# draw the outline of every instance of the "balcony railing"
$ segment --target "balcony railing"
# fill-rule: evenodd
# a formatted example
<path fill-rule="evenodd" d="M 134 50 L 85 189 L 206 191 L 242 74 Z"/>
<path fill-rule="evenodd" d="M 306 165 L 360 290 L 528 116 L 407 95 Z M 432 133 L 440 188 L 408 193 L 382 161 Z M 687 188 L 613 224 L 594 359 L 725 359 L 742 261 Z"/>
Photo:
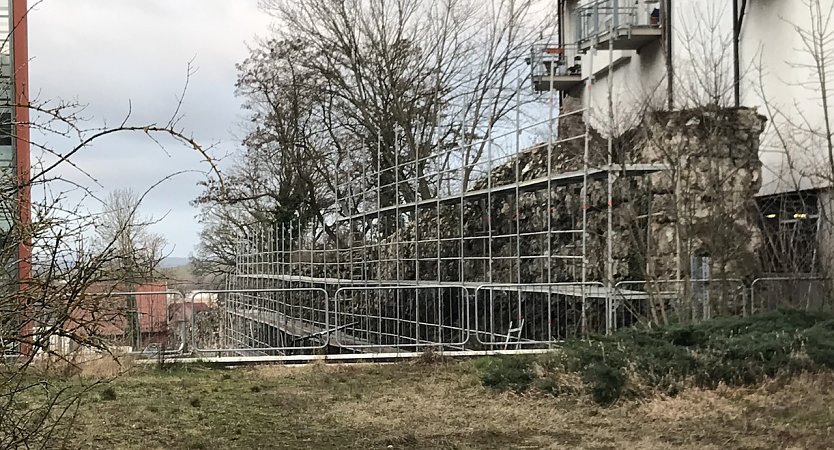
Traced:
<path fill-rule="evenodd" d="M 661 25 L 660 4 L 658 0 L 597 0 L 576 9 L 577 41 L 584 48 L 599 44 L 612 30 L 616 35 L 626 34 L 630 36 L 633 30 L 659 30 Z"/>
<path fill-rule="evenodd" d="M 534 76 L 581 76 L 581 59 L 576 45 L 568 46 L 562 46 L 543 44 L 532 46 L 530 59 L 532 74 Z"/>
<path fill-rule="evenodd" d="M 541 92 L 553 89 L 561 91 L 569 89 L 578 84 L 582 78 L 581 56 L 576 45 L 565 46 L 541 44 L 532 46 L 530 57 L 527 59 L 531 66 L 531 76 L 534 90 Z"/>

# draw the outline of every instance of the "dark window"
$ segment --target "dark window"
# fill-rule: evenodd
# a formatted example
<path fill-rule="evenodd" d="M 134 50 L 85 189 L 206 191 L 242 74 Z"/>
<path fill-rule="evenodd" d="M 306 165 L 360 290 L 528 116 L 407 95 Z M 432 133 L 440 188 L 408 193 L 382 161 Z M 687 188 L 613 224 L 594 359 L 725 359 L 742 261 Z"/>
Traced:
<path fill-rule="evenodd" d="M 817 193 L 813 191 L 799 191 L 758 198 L 758 202 L 764 245 L 761 255 L 762 268 L 765 272 L 782 273 L 817 273 L 818 244 L 817 233 L 819 215 L 817 199 Z"/>

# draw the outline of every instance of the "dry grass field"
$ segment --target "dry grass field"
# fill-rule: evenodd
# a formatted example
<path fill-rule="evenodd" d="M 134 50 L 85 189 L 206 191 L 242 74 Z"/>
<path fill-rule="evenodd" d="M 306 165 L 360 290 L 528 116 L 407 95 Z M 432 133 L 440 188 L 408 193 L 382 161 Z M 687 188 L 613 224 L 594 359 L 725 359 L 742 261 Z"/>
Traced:
<path fill-rule="evenodd" d="M 153 449 L 172 448 L 230 449 L 235 448 L 402 448 L 421 449 L 644 448 L 649 449 L 682 448 L 834 448 L 834 375 L 826 373 L 771 380 L 751 388 L 688 389 L 674 398 L 655 397 L 638 400 L 621 400 L 605 408 L 582 396 L 555 397 L 533 390 L 521 395 L 484 388 L 471 361 L 376 365 L 352 365 L 264 366 L 255 368 L 217 369 L 197 366 L 160 369 L 135 369 L 87 394 L 69 443 L 71 447 L 108 449 L 121 448 Z"/>

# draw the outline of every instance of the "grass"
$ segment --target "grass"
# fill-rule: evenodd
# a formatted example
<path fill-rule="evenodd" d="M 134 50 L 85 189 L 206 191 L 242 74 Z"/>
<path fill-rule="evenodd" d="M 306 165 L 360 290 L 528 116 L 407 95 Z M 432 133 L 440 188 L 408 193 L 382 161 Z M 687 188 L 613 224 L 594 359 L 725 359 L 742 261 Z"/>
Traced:
<path fill-rule="evenodd" d="M 517 448 L 693 448 L 825 448 L 831 445 L 834 426 L 834 372 L 831 363 L 834 323 L 829 317 L 782 313 L 754 319 L 731 319 L 638 332 L 629 331 L 590 342 L 568 342 L 561 351 L 537 356 L 487 358 L 469 361 L 451 361 L 429 356 L 416 361 L 386 365 L 347 365 L 267 366 L 229 370 L 203 365 L 172 365 L 134 369 L 110 381 L 106 368 L 54 379 L 51 386 L 90 385 L 66 447 L 99 449 L 236 448 L 328 448 L 351 449 L 382 448 L 506 449 Z"/>
<path fill-rule="evenodd" d="M 201 367 L 135 371 L 100 388 L 102 392 L 111 387 L 118 394 L 114 399 L 93 392 L 85 399 L 70 446 L 85 448 L 287 448 L 440 448 L 459 449 L 482 448 L 774 448 L 792 446 L 811 448 L 829 446 L 834 414 L 834 374 L 807 374 L 744 388 L 690 389 L 675 397 L 656 396 L 642 401 L 621 402 L 612 407 L 601 407 L 582 397 L 558 397 L 530 392 L 522 395 L 492 390 L 481 385 L 475 361 L 424 364 L 405 363 L 391 365 L 272 367 L 226 370 Z"/>

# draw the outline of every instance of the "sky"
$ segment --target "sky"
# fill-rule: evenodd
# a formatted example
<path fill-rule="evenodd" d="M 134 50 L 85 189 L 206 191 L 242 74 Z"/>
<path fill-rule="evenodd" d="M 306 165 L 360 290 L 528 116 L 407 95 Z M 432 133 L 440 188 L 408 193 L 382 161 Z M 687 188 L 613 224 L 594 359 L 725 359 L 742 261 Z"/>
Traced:
<path fill-rule="evenodd" d="M 239 148 L 245 117 L 234 94 L 235 64 L 242 61 L 259 37 L 268 36 L 270 18 L 258 9 L 256 0 L 45 0 L 35 6 L 29 17 L 30 71 L 31 97 L 40 100 L 74 100 L 86 106 L 83 112 L 88 126 L 117 125 L 132 110 L 130 123 L 135 125 L 167 121 L 177 107 L 177 99 L 184 86 L 189 60 L 195 68 L 180 112 L 184 116 L 179 125 L 204 146 L 213 145 L 217 156 L 227 155 Z M 63 175 L 93 189 L 98 198 L 104 198 L 110 190 L 128 187 L 142 193 L 164 177 L 181 170 L 200 171 L 177 176 L 149 193 L 141 207 L 142 214 L 161 219 L 152 229 L 169 239 L 171 256 L 189 256 L 198 240 L 197 210 L 188 204 L 201 192 L 197 185 L 209 168 L 195 151 L 166 141 L 164 151 L 142 134 L 125 134 L 99 141 L 72 160 L 90 176 L 68 166 L 60 170 Z M 94 199 L 84 203 L 92 211 L 101 211 L 101 205 Z M 57 149 L 66 148 L 67 142 L 46 138 Z M 39 154 L 33 149 L 33 161 Z"/>

